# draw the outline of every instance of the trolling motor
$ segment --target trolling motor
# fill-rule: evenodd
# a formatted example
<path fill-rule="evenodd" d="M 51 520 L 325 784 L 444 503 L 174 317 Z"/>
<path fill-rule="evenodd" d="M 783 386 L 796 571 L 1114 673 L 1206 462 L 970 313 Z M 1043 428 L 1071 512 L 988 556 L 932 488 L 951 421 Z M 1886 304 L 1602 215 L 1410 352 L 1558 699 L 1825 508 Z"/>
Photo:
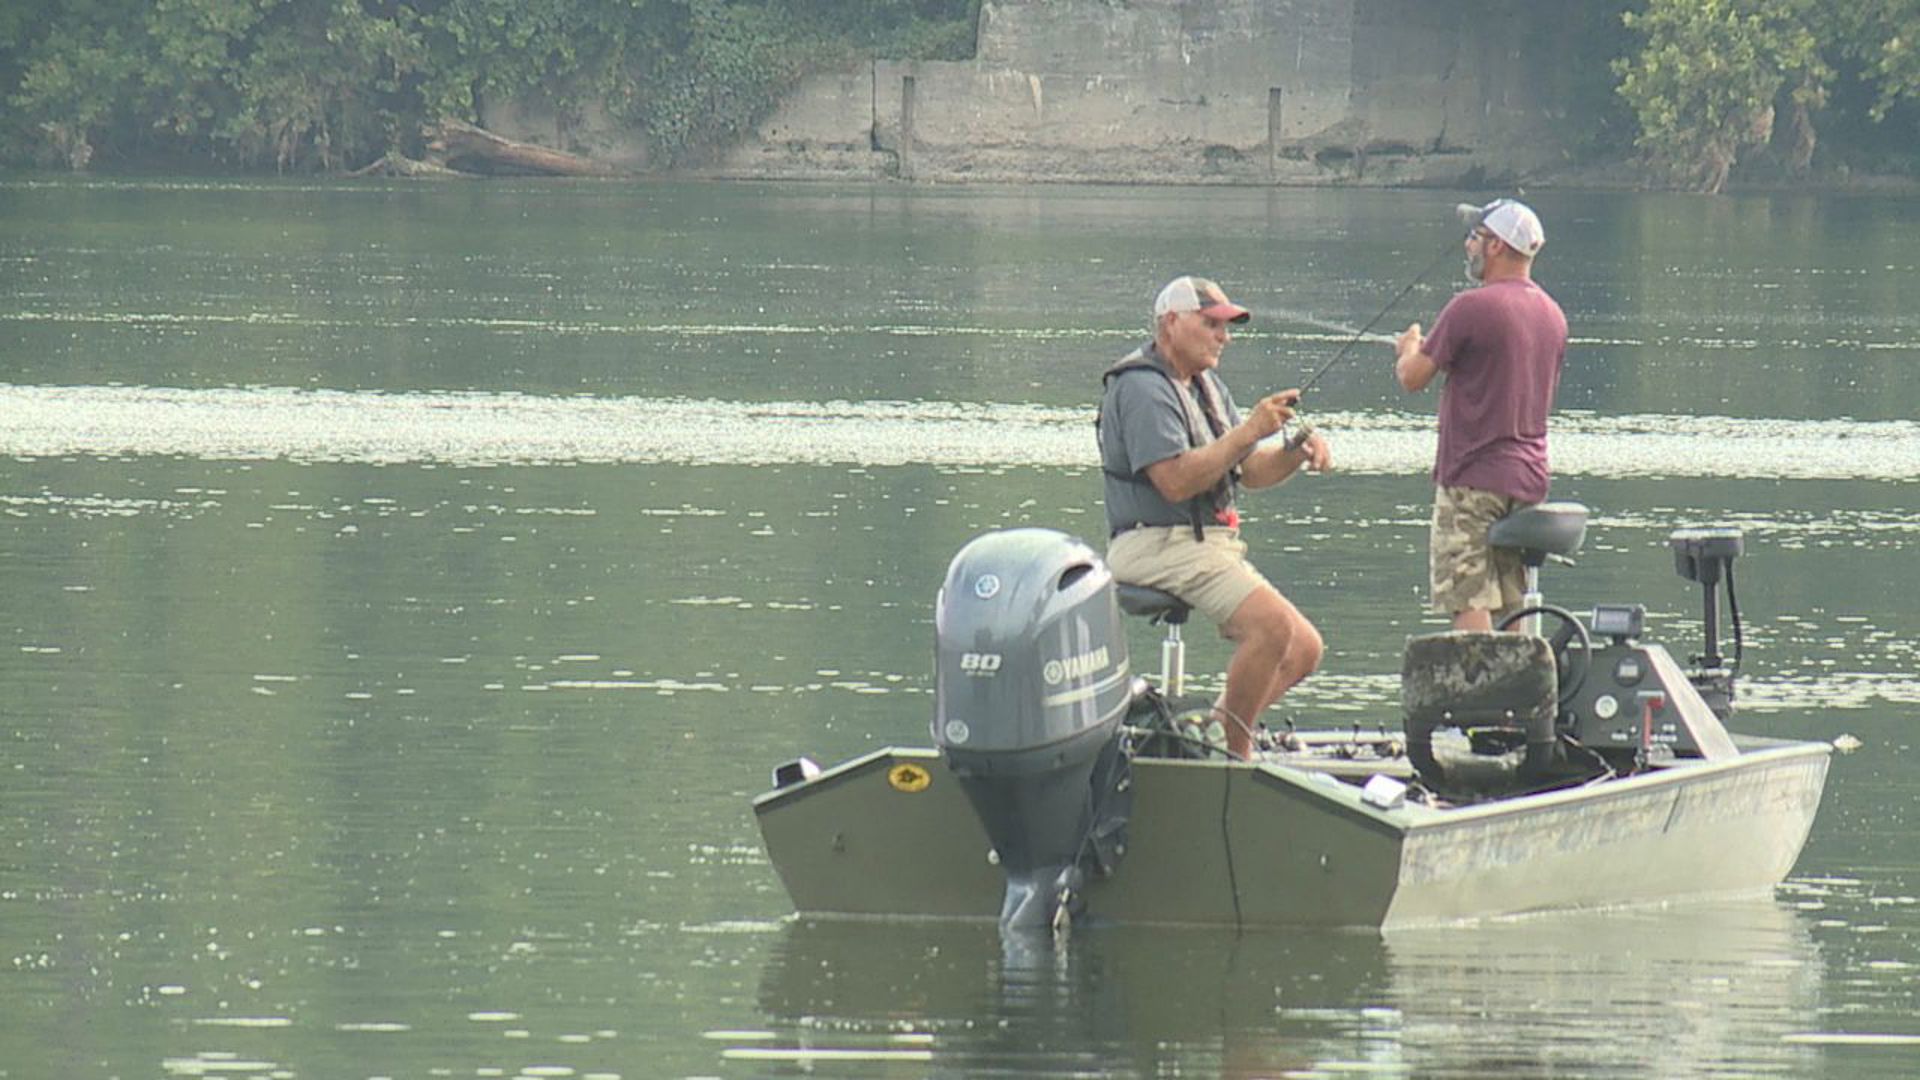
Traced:
<path fill-rule="evenodd" d="M 1016 930 L 1060 929 L 1081 907 L 1080 895 L 1088 873 L 1110 874 L 1123 851 L 1130 804 L 1130 764 L 1121 727 L 1132 698 L 1127 643 L 1111 572 L 1088 545 L 1061 532 L 1031 528 L 988 533 L 970 542 L 953 558 L 936 604 L 936 705 L 931 734 L 982 823 L 1006 878 L 1000 926 Z"/>
<path fill-rule="evenodd" d="M 1692 658 L 1696 668 L 1688 676 L 1720 721 L 1728 721 L 1734 711 L 1734 683 L 1743 655 L 1743 637 L 1734 585 L 1733 561 L 1743 553 L 1743 534 L 1734 527 L 1684 528 L 1670 534 L 1669 542 L 1675 556 L 1676 572 L 1686 580 L 1698 582 L 1703 589 L 1705 653 Z M 1734 654 L 1730 662 L 1719 653 L 1719 606 L 1717 602 L 1718 583 L 1724 576 L 1734 639 Z"/>

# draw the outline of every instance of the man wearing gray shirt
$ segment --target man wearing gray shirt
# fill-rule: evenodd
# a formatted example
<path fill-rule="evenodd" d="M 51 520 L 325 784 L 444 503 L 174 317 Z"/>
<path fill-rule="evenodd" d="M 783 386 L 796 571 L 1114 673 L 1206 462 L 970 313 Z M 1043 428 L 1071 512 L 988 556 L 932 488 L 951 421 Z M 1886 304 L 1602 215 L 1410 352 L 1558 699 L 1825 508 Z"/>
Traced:
<path fill-rule="evenodd" d="M 1247 545 L 1239 539 L 1238 488 L 1260 489 L 1283 482 L 1304 466 L 1319 472 L 1331 467 L 1329 450 L 1321 436 L 1309 432 L 1284 444 L 1262 445 L 1292 418 L 1298 389 L 1266 395 L 1244 420 L 1215 372 L 1232 325 L 1246 322 L 1250 314 L 1208 279 L 1184 275 L 1165 285 L 1154 302 L 1154 338 L 1106 371 L 1098 428 L 1110 538 L 1107 560 L 1117 580 L 1169 591 L 1214 621 L 1235 647 L 1214 712 L 1224 727 L 1229 751 L 1241 759 L 1252 757 L 1254 725 L 1265 708 L 1318 667 L 1324 647 L 1317 629 L 1246 559 Z"/>

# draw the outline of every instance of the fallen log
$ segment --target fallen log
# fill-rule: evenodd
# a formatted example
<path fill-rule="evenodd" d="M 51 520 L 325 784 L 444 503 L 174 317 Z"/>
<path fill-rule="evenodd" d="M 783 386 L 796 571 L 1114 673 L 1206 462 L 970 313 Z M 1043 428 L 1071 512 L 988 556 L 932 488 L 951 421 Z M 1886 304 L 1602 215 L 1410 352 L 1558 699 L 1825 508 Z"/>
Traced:
<path fill-rule="evenodd" d="M 611 176 L 616 171 L 609 165 L 581 155 L 505 138 L 470 123 L 446 118 L 429 130 L 427 146 L 434 157 L 456 168 L 468 168 L 482 164 L 489 167 L 481 171 L 502 170 L 564 176 Z"/>
<path fill-rule="evenodd" d="M 474 174 L 451 168 L 440 162 L 411 158 L 394 151 L 388 153 L 364 166 L 347 173 L 351 177 L 383 176 L 396 177 L 444 177 L 473 178 Z"/>

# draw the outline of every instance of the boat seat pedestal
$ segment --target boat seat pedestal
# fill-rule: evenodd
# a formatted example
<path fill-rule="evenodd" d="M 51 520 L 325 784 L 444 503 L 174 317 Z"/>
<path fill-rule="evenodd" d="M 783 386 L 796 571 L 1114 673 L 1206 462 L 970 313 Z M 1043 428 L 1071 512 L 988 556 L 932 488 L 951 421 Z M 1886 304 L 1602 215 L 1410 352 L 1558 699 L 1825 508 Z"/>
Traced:
<path fill-rule="evenodd" d="M 1570 563 L 1582 545 L 1589 509 L 1582 504 L 1570 502 L 1547 502 L 1519 509 L 1493 523 L 1488 532 L 1488 544 L 1493 547 L 1518 550 L 1524 569 L 1523 608 L 1536 608 L 1545 601 L 1540 588 L 1540 568 L 1550 558 Z M 1537 633 L 1537 617 L 1530 617 L 1518 628 L 1527 633 Z"/>
<path fill-rule="evenodd" d="M 1166 632 L 1161 649 L 1161 690 L 1170 699 L 1178 699 L 1184 692 L 1184 646 L 1182 628 L 1191 613 L 1191 606 L 1173 594 L 1153 587 L 1115 582 L 1121 609 L 1129 615 L 1145 617 L 1152 623 L 1166 625 Z"/>

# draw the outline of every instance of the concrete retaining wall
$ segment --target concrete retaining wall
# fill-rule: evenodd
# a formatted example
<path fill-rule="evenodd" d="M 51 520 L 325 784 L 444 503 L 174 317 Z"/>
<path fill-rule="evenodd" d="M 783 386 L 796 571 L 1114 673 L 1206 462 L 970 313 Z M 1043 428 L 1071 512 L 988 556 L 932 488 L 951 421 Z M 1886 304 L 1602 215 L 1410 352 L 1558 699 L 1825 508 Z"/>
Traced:
<path fill-rule="evenodd" d="M 926 180 L 1035 180 L 1271 184 L 1472 182 L 1526 175 L 1560 161 L 1566 141 L 1552 68 L 1559 50 L 1557 5 L 1491 0 L 991 0 L 982 6 L 977 57 L 964 62 L 875 62 L 863 71 L 813 77 L 713 171 L 726 176 L 796 178 L 892 176 Z"/>

